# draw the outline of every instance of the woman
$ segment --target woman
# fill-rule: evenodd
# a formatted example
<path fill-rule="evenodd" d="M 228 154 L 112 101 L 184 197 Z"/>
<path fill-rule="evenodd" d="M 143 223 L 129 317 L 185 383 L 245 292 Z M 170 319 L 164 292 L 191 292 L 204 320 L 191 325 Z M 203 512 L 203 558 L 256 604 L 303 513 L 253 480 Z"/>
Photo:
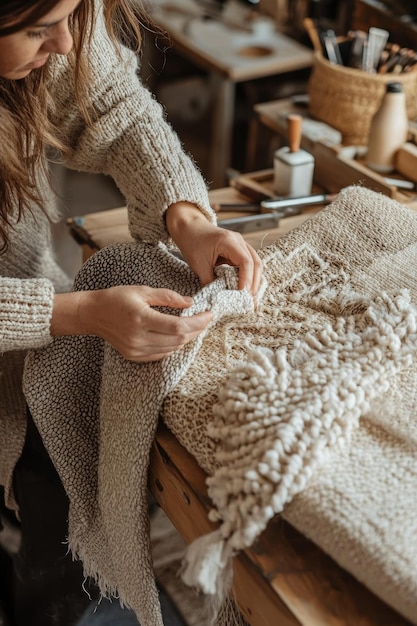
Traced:
<path fill-rule="evenodd" d="M 137 75 L 138 21 L 132 0 L 2 0 L 0 7 L 0 114 L 3 144 L 0 153 L 0 349 L 2 353 L 0 385 L 0 483 L 3 487 L 2 518 L 13 522 L 17 512 L 22 533 L 22 544 L 12 563 L 5 553 L 0 589 L 12 624 L 29 626 L 73 623 L 83 610 L 87 597 L 81 589 L 82 579 L 79 563 L 73 563 L 65 551 L 67 499 L 24 402 L 21 385 L 25 349 L 45 346 L 55 335 L 98 335 L 115 347 L 125 358 L 136 361 L 160 360 L 196 337 L 212 319 L 209 312 L 182 318 L 157 312 L 153 307 L 163 305 L 178 309 L 190 307 L 192 300 L 169 290 L 135 286 L 117 287 L 100 291 L 70 292 L 70 283 L 53 258 L 50 239 L 50 221 L 56 219 L 45 154 L 59 156 L 69 168 L 111 175 L 127 200 L 131 233 L 136 238 L 151 242 L 173 239 L 203 285 L 213 280 L 213 266 L 224 261 L 239 268 L 239 287 L 256 294 L 261 276 L 261 262 L 253 249 L 236 233 L 217 228 L 205 185 L 190 158 L 182 151 L 178 138 L 163 118 L 161 108 L 139 82 Z"/>

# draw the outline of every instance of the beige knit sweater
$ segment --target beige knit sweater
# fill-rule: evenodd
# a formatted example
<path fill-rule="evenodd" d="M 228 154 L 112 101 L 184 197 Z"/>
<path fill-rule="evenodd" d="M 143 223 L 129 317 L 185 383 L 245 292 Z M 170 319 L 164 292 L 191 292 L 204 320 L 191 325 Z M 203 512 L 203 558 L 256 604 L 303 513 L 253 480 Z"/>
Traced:
<path fill-rule="evenodd" d="M 129 210 L 129 222 L 132 236 L 151 242 L 166 240 L 168 235 L 163 220 L 164 211 L 173 202 L 184 200 L 196 203 L 211 220 L 215 218 L 208 201 L 206 185 L 191 159 L 185 154 L 176 135 L 164 119 L 162 108 L 139 81 L 137 57 L 125 48 L 121 60 L 107 36 L 99 3 L 91 54 L 92 75 L 91 96 L 95 111 L 95 121 L 93 127 L 86 127 L 79 109 L 75 104 L 73 71 L 66 57 L 58 57 L 51 62 L 50 85 L 55 107 L 51 119 L 60 130 L 60 139 L 72 149 L 72 156 L 64 165 L 77 170 L 105 174 L 112 177 L 125 197 Z M 34 217 L 28 216 L 12 228 L 10 249 L 0 257 L 0 345 L 1 356 L 0 395 L 0 484 L 5 485 L 8 505 L 14 505 L 11 483 L 12 470 L 23 446 L 25 428 L 25 402 L 21 389 L 22 368 L 26 349 L 47 345 L 51 339 L 49 329 L 54 293 L 68 290 L 71 284 L 53 257 L 49 222 L 37 208 L 33 207 Z M 51 216 L 55 213 L 53 193 L 45 182 L 43 192 Z"/>

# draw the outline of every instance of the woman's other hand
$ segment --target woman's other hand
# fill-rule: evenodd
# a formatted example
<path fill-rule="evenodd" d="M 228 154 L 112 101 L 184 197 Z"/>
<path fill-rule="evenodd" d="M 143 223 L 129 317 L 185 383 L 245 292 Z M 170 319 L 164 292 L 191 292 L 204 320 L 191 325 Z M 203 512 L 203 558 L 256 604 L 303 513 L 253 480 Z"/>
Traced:
<path fill-rule="evenodd" d="M 214 279 L 214 267 L 226 263 L 239 269 L 239 289 L 246 288 L 252 295 L 256 295 L 259 288 L 262 274 L 262 263 L 254 248 L 249 245 L 239 233 L 220 228 L 210 222 L 195 205 L 183 201 L 170 206 L 166 213 L 166 222 L 169 233 L 180 250 L 184 258 L 199 278 L 203 286 Z"/>
<path fill-rule="evenodd" d="M 192 298 L 181 295 L 169 289 L 156 289 L 145 286 L 119 286 L 95 291 L 83 291 L 56 295 L 51 323 L 51 332 L 52 336 L 73 335 L 93 335 L 101 337 L 110 344 L 128 360 L 143 362 L 160 360 L 194 339 L 206 328 L 213 317 L 209 311 L 188 317 L 180 317 L 159 312 L 152 307 L 161 306 L 180 309 L 188 308 L 193 302 Z"/>

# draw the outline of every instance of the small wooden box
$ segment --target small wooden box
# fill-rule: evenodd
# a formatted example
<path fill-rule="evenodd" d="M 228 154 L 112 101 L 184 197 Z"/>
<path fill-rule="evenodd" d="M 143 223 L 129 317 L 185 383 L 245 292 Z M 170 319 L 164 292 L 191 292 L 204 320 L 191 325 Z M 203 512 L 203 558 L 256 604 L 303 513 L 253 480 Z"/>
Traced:
<path fill-rule="evenodd" d="M 353 154 L 353 147 L 346 148 L 342 146 L 329 145 L 323 142 L 317 142 L 314 147 L 315 165 L 315 182 L 329 193 L 335 193 L 350 185 L 357 184 L 382 193 L 412 208 L 417 208 L 417 197 L 414 191 L 406 191 L 393 184 L 387 182 L 383 176 L 372 170 L 367 166 L 363 158 L 357 157 Z M 394 173 L 389 178 L 404 180 L 401 175 Z"/>

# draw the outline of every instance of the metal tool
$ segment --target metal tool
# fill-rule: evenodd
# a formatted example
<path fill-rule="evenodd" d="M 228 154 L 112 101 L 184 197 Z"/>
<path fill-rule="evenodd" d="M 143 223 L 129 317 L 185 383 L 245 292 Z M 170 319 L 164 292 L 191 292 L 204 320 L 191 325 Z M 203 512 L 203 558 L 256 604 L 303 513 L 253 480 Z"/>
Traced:
<path fill-rule="evenodd" d="M 282 214 L 276 212 L 271 213 L 266 213 L 240 217 L 218 220 L 217 225 L 223 228 L 236 231 L 242 233 L 252 232 L 262 230 L 273 229 L 278 227 Z"/>
<path fill-rule="evenodd" d="M 384 180 L 387 184 L 395 186 L 399 189 L 402 189 L 412 191 L 416 191 L 417 189 L 417 185 L 415 182 L 407 180 L 400 179 L 389 177 L 383 177 Z"/>
<path fill-rule="evenodd" d="M 218 220 L 218 226 L 243 233 L 269 229 L 278 227 L 281 218 L 297 215 L 302 212 L 302 207 L 319 204 L 328 204 L 334 200 L 337 194 L 320 193 L 307 196 L 291 197 L 290 196 L 262 200 L 257 204 L 250 203 L 241 205 L 237 204 L 233 204 L 219 205 L 219 210 L 234 208 L 240 210 L 253 210 L 256 208 L 261 208 L 265 211 L 254 215 L 236 217 Z"/>
<path fill-rule="evenodd" d="M 279 211 L 284 209 L 297 208 L 318 204 L 327 204 L 333 201 L 337 194 L 320 193 L 305 196 L 293 197 L 281 197 L 262 200 L 260 203 L 261 208 L 269 211 L 273 210 L 277 210 Z"/>
<path fill-rule="evenodd" d="M 343 65 L 343 61 L 341 55 L 337 39 L 335 33 L 334 29 L 327 29 L 323 34 L 323 42 L 324 46 L 328 59 L 330 63 L 339 65 Z"/>

